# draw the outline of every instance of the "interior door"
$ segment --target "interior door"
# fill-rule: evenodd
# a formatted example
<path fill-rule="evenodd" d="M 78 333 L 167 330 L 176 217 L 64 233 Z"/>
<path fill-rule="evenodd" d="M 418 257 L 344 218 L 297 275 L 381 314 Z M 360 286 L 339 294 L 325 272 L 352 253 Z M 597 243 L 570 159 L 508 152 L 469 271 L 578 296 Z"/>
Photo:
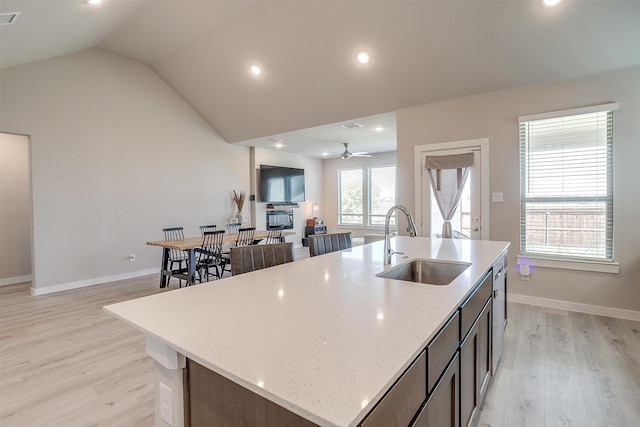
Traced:
<path fill-rule="evenodd" d="M 488 163 L 487 154 L 488 149 L 483 142 L 489 140 L 473 140 L 420 146 L 420 150 L 416 149 L 416 167 L 420 166 L 420 175 L 419 192 L 416 199 L 416 208 L 421 235 L 431 237 L 441 237 L 443 220 L 435 199 L 429 180 L 429 176 L 424 169 L 424 157 L 431 155 L 435 156 L 468 153 L 474 154 L 474 162 L 452 221 L 453 238 L 488 239 L 488 202 L 483 202 L 484 193 L 483 189 L 488 187 L 488 174 L 483 172 L 483 163 Z"/>

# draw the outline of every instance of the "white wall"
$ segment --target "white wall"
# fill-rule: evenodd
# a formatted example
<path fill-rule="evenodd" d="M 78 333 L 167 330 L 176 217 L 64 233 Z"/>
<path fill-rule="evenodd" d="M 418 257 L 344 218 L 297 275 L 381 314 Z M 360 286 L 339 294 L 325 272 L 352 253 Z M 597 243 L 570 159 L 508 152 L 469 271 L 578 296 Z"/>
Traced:
<path fill-rule="evenodd" d="M 490 221 L 491 240 L 511 241 L 509 292 L 518 296 L 568 302 L 577 307 L 581 304 L 640 312 L 640 228 L 637 223 L 640 210 L 640 143 L 640 65 L 595 76 L 568 81 L 527 86 L 402 109 L 397 112 L 399 201 L 408 206 L 414 206 L 414 147 L 418 145 L 488 137 L 490 141 L 490 192 L 504 192 L 504 203 L 491 203 Z M 620 274 L 612 274 L 536 268 L 528 281 L 521 281 L 514 268 L 519 249 L 519 173 L 518 116 L 600 104 L 617 101 L 621 108 L 614 113 L 614 259 L 620 263 Z"/>
<path fill-rule="evenodd" d="M 318 159 L 280 151 L 260 148 L 255 148 L 255 161 L 253 166 L 257 171 L 261 164 L 299 168 L 305 169 L 305 202 L 299 203 L 300 208 L 293 208 L 294 218 L 294 229 L 289 231 L 294 231 L 297 235 L 288 237 L 285 240 L 293 242 L 297 246 L 301 244 L 301 240 L 304 235 L 304 228 L 313 203 L 315 202 L 319 204 L 318 216 L 320 216 L 322 207 L 320 202 L 322 197 L 323 187 L 323 177 L 322 160 Z M 256 201 L 252 203 L 255 208 L 255 216 L 254 220 L 257 228 L 266 229 L 266 203 L 259 202 L 260 198 L 257 190 L 255 191 Z M 259 184 L 257 181 L 254 188 L 259 189 Z"/>
<path fill-rule="evenodd" d="M 31 197 L 29 154 L 29 140 L 26 136 L 0 133 L 0 284 L 9 284 L 29 281 L 31 277 Z"/>
<path fill-rule="evenodd" d="M 353 157 L 347 160 L 343 160 L 339 158 L 329 159 L 323 160 L 324 178 L 324 189 L 322 205 L 322 209 L 325 214 L 323 218 L 329 233 L 342 232 L 352 232 L 352 237 L 362 237 L 366 234 L 378 234 L 383 233 L 383 227 L 366 227 L 368 226 L 352 227 L 338 226 L 337 222 L 338 206 L 338 171 L 342 169 L 355 168 L 362 167 L 366 175 L 367 167 L 374 166 L 381 166 L 396 165 L 397 159 L 395 151 L 386 153 L 373 154 L 371 158 L 361 157 Z M 398 171 L 396 171 L 396 177 L 398 177 Z"/>
<path fill-rule="evenodd" d="M 34 241 L 34 292 L 38 294 L 159 270 L 161 249 L 148 246 L 144 242 L 163 239 L 161 228 L 169 226 L 183 226 L 187 235 L 199 234 L 198 225 L 223 222 L 234 212 L 229 195 L 233 188 L 249 188 L 249 148 L 228 144 L 188 105 L 147 66 L 100 50 L 92 50 L 1 70 L 1 131 L 29 135 L 31 139 Z M 135 263 L 129 263 L 129 253 L 138 255 Z"/>

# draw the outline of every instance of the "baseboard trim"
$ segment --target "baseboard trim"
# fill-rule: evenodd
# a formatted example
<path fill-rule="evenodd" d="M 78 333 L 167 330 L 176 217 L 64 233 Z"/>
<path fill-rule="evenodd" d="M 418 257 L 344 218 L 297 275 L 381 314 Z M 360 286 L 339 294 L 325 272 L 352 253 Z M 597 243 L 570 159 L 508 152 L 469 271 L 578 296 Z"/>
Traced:
<path fill-rule="evenodd" d="M 32 275 L 28 275 L 24 276 L 21 276 L 9 278 L 0 279 L 0 286 L 10 285 L 32 281 Z"/>
<path fill-rule="evenodd" d="M 159 273 L 159 268 L 151 268 L 153 269 L 142 270 L 110 276 L 106 276 L 79 281 L 38 288 L 31 287 L 30 292 L 32 296 L 36 296 L 59 292 L 111 282 L 121 280 L 139 277 Z"/>
<path fill-rule="evenodd" d="M 509 293 L 507 296 L 508 301 L 550 308 L 562 309 L 577 312 L 629 320 L 636 321 L 640 321 L 640 312 L 636 311 L 607 307 L 591 305 L 551 299 L 514 294 Z"/>

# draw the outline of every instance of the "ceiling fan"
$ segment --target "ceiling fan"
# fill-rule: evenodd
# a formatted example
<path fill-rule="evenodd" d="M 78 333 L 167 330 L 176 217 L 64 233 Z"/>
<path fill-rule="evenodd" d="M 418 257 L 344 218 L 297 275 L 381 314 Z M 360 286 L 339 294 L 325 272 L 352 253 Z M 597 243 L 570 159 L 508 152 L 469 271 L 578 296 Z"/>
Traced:
<path fill-rule="evenodd" d="M 368 152 L 359 152 L 353 153 L 349 151 L 348 147 L 348 143 L 343 143 L 344 147 L 345 145 L 345 151 L 339 157 L 343 160 L 347 160 L 352 157 L 370 157 L 372 156 L 366 153 Z"/>

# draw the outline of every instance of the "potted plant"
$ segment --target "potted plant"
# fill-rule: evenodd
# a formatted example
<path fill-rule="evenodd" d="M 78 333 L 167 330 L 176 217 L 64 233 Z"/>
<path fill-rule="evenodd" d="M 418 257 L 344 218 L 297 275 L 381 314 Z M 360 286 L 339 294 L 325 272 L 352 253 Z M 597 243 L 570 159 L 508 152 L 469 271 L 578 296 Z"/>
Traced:
<path fill-rule="evenodd" d="M 245 200 L 245 193 L 244 191 L 236 192 L 236 190 L 233 190 L 233 200 L 237 208 L 237 211 L 236 216 L 238 220 L 238 224 L 243 222 L 243 214 L 242 212 Z"/>

